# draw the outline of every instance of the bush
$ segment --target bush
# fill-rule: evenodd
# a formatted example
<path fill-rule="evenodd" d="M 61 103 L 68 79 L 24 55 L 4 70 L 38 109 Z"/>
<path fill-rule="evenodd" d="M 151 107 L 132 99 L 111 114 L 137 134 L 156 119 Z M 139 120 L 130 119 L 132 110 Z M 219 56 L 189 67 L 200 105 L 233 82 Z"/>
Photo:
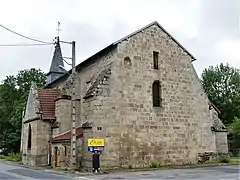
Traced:
<path fill-rule="evenodd" d="M 218 161 L 220 162 L 218 163 L 230 163 L 230 159 L 227 157 L 220 157 Z"/>
<path fill-rule="evenodd" d="M 158 167 L 158 163 L 154 162 L 152 162 L 150 166 L 150 168 L 157 168 Z"/>
<path fill-rule="evenodd" d="M 133 168 L 132 165 L 129 165 L 128 168 L 131 169 Z"/>
<path fill-rule="evenodd" d="M 14 154 L 16 153 L 9 153 L 8 156 L 5 157 L 6 160 L 11 161 L 16 161 L 14 162 L 21 161 L 22 160 L 21 155 L 18 153 Z"/>
<path fill-rule="evenodd" d="M 6 156 L 4 155 L 0 155 L 0 159 L 6 159 Z"/>

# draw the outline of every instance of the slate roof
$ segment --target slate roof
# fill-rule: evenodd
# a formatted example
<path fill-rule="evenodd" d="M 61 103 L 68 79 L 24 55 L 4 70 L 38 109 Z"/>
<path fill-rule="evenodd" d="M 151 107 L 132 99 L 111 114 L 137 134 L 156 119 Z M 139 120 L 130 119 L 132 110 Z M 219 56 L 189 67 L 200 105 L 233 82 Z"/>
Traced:
<path fill-rule="evenodd" d="M 48 78 L 47 80 L 47 84 L 51 83 L 66 73 L 64 69 L 60 68 L 60 66 L 64 67 L 64 64 L 60 45 L 59 40 L 59 38 L 57 38 L 57 41 L 55 45 L 55 48 L 51 64 L 49 72 L 47 74 Z"/>
<path fill-rule="evenodd" d="M 54 120 L 55 118 L 55 101 L 60 94 L 60 90 L 58 89 L 38 89 L 38 99 L 40 103 L 40 111 L 43 120 Z"/>
<path fill-rule="evenodd" d="M 154 25 L 156 25 L 164 32 L 181 48 L 192 58 L 192 61 L 195 61 L 196 59 L 193 55 L 182 46 L 173 36 L 169 33 L 156 21 L 153 22 L 136 31 L 126 36 L 115 42 L 114 42 L 108 46 L 98 52 L 82 62 L 76 66 L 76 70 L 79 71 L 85 67 L 89 66 L 90 64 L 94 63 L 95 60 L 96 62 L 97 57 L 102 56 L 102 54 L 103 54 L 112 50 L 117 47 L 118 44 L 125 40 L 126 40 L 150 27 Z M 66 78 L 71 74 L 71 70 L 69 70 L 68 73 L 66 73 L 54 81 L 50 83 L 46 86 L 46 88 L 52 85 L 58 81 L 59 80 Z"/>
<path fill-rule="evenodd" d="M 59 141 L 70 140 L 71 136 L 71 131 L 70 130 L 60 135 L 55 137 L 55 138 L 52 139 L 52 141 Z M 78 137 L 82 137 L 83 133 L 82 128 L 81 127 L 77 127 L 76 130 L 76 136 Z"/>

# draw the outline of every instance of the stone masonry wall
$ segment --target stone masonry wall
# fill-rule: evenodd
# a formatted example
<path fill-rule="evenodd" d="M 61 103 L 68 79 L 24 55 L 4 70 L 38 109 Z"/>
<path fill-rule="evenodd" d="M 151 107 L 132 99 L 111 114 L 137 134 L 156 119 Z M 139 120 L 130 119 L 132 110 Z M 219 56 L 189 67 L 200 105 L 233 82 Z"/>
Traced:
<path fill-rule="evenodd" d="M 54 136 L 64 133 L 67 131 L 69 131 L 71 128 L 71 116 L 72 118 L 71 109 L 71 100 L 64 99 L 60 99 L 55 102 L 56 106 L 55 105 L 55 110 L 56 122 L 57 120 L 60 124 L 59 125 L 59 129 L 58 133 L 60 134 L 54 134 Z"/>
<path fill-rule="evenodd" d="M 32 166 L 43 166 L 48 164 L 48 152 L 49 148 L 48 144 L 50 127 L 50 123 L 41 121 L 42 120 L 36 120 L 31 122 L 23 124 L 23 135 L 24 133 L 23 140 L 24 138 L 23 145 L 23 163 Z M 28 133 L 29 125 L 31 125 L 32 132 L 32 136 L 31 149 L 27 149 L 28 137 Z"/>
<path fill-rule="evenodd" d="M 22 160 L 23 164 L 29 165 L 31 166 L 35 166 L 35 159 L 31 157 L 33 156 L 31 155 L 36 155 L 37 153 L 37 144 L 35 140 L 37 139 L 37 136 L 35 132 L 37 131 L 37 121 L 31 121 L 33 122 L 25 123 L 23 125 L 23 133 L 22 156 Z M 29 150 L 27 146 L 28 146 L 28 140 L 29 124 L 31 127 L 32 133 L 31 150 Z"/>
<path fill-rule="evenodd" d="M 119 95 L 115 95 L 118 99 L 117 108 L 121 111 L 119 119 L 120 123 L 119 127 L 120 143 L 119 148 L 121 152 L 119 155 L 120 166 L 149 166 L 150 163 L 155 161 L 165 164 L 173 164 L 196 163 L 199 152 L 215 152 L 216 150 L 214 134 L 211 130 L 212 122 L 209 112 L 208 105 L 208 100 L 202 88 L 189 56 L 157 26 L 153 26 L 131 37 L 119 45 L 118 50 L 117 59 L 119 68 L 118 73 L 117 89 L 119 89 Z M 162 107 L 158 108 L 154 108 L 152 104 L 152 85 L 155 80 L 160 80 L 162 88 Z M 159 70 L 153 69 L 153 51 L 159 52 Z"/>
<path fill-rule="evenodd" d="M 84 97 L 90 88 L 97 88 L 101 86 L 102 93 L 94 97 L 85 99 L 82 104 L 79 101 L 79 109 L 82 110 L 82 115 L 80 111 L 80 118 L 76 120 L 82 124 L 87 121 L 93 122 L 93 132 L 92 137 L 105 139 L 106 148 L 101 156 L 101 166 L 119 166 L 119 162 L 115 160 L 119 158 L 119 153 L 118 149 L 119 139 L 118 129 L 119 123 L 118 118 L 119 114 L 117 113 L 116 104 L 114 96 L 119 94 L 116 91 L 115 87 L 118 82 L 115 81 L 117 75 L 116 70 L 117 66 L 114 65 L 115 61 L 115 51 L 108 53 L 99 59 L 95 61 L 95 63 L 87 67 L 80 72 L 78 72 L 77 83 L 77 97 Z M 71 95 L 72 88 L 71 83 L 69 83 L 70 78 L 67 82 L 58 85 L 57 87 L 63 90 L 64 94 Z M 103 76 L 103 84 L 95 84 L 99 82 L 98 81 L 100 73 L 104 73 L 107 68 L 111 69 L 111 73 L 108 78 L 107 83 L 105 81 L 105 76 Z M 83 160 L 82 165 L 86 164 L 87 162 Z M 88 153 L 91 157 L 91 152 L 85 152 Z M 88 146 L 84 147 L 84 151 Z"/>
<path fill-rule="evenodd" d="M 79 103 L 80 114 L 76 121 L 81 125 L 87 121 L 93 124 L 90 136 L 105 139 L 105 147 L 104 151 L 101 155 L 101 167 L 138 166 L 148 166 L 152 162 L 160 162 L 164 164 L 173 164 L 196 163 L 198 160 L 198 153 L 211 152 L 216 152 L 215 133 L 210 130 L 213 122 L 209 112 L 208 101 L 207 97 L 202 88 L 189 56 L 158 27 L 152 26 L 118 45 L 117 51 L 113 51 L 100 58 L 77 74 L 77 94 L 78 98 L 84 97 L 89 90 L 95 89 L 93 94 L 101 90 L 101 93 L 88 98 Z M 162 98 L 163 106 L 160 108 L 153 108 L 152 103 L 152 83 L 156 80 L 161 81 L 162 89 Z M 108 81 L 106 84 L 102 80 L 98 85 L 98 80 L 99 76 L 110 63 L 111 74 L 107 77 Z M 56 86 L 66 94 L 71 95 L 72 86 L 69 80 Z M 83 166 L 89 166 L 89 159 L 85 159 L 92 153 L 86 151 L 86 143 L 83 143 Z M 153 69 L 153 51 L 159 52 L 159 70 Z"/>
<path fill-rule="evenodd" d="M 88 145 L 88 139 L 93 137 L 93 135 L 92 128 L 84 128 L 83 130 L 82 147 L 82 159 L 81 168 L 85 169 L 83 170 L 91 171 L 92 169 L 92 153 L 88 151 L 87 147 Z"/>
<path fill-rule="evenodd" d="M 228 154 L 228 143 L 227 136 L 227 132 L 216 132 L 216 148 L 217 152 L 221 157 L 221 155 L 225 155 Z"/>

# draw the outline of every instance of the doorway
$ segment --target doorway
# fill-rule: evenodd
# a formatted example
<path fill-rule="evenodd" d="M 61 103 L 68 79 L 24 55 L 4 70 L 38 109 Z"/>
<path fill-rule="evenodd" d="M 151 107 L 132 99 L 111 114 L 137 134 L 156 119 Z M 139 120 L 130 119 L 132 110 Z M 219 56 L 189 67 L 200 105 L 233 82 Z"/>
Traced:
<path fill-rule="evenodd" d="M 57 167 L 58 167 L 58 147 L 54 147 L 54 166 Z"/>

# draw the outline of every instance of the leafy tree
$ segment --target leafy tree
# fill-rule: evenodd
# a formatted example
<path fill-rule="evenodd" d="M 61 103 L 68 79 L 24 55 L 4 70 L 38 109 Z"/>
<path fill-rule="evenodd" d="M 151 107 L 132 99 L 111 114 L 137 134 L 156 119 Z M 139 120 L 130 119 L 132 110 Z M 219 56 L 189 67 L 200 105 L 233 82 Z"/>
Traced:
<path fill-rule="evenodd" d="M 240 135 L 240 118 L 237 118 L 235 117 L 231 125 L 230 126 L 230 131 L 231 133 L 236 135 Z"/>
<path fill-rule="evenodd" d="M 32 68 L 33 69 L 19 71 L 16 76 L 7 76 L 0 85 L 0 133 L 1 131 L 0 138 L 0 148 L 6 148 L 8 152 L 19 152 L 20 144 L 21 133 L 22 117 L 22 113 L 25 107 L 29 91 L 31 84 L 31 82 L 35 82 L 39 87 L 43 87 L 45 83 L 46 77 L 44 73 L 40 69 L 36 69 Z"/>
<path fill-rule="evenodd" d="M 221 112 L 220 117 L 224 124 L 231 124 L 232 120 L 233 122 L 234 117 L 240 117 L 240 70 L 236 68 L 232 67 L 229 66 L 229 64 L 223 65 L 221 62 L 221 64 L 215 67 L 211 66 L 207 69 L 204 69 L 203 73 L 202 74 L 202 83 L 205 90 L 210 100 L 219 108 Z"/>

